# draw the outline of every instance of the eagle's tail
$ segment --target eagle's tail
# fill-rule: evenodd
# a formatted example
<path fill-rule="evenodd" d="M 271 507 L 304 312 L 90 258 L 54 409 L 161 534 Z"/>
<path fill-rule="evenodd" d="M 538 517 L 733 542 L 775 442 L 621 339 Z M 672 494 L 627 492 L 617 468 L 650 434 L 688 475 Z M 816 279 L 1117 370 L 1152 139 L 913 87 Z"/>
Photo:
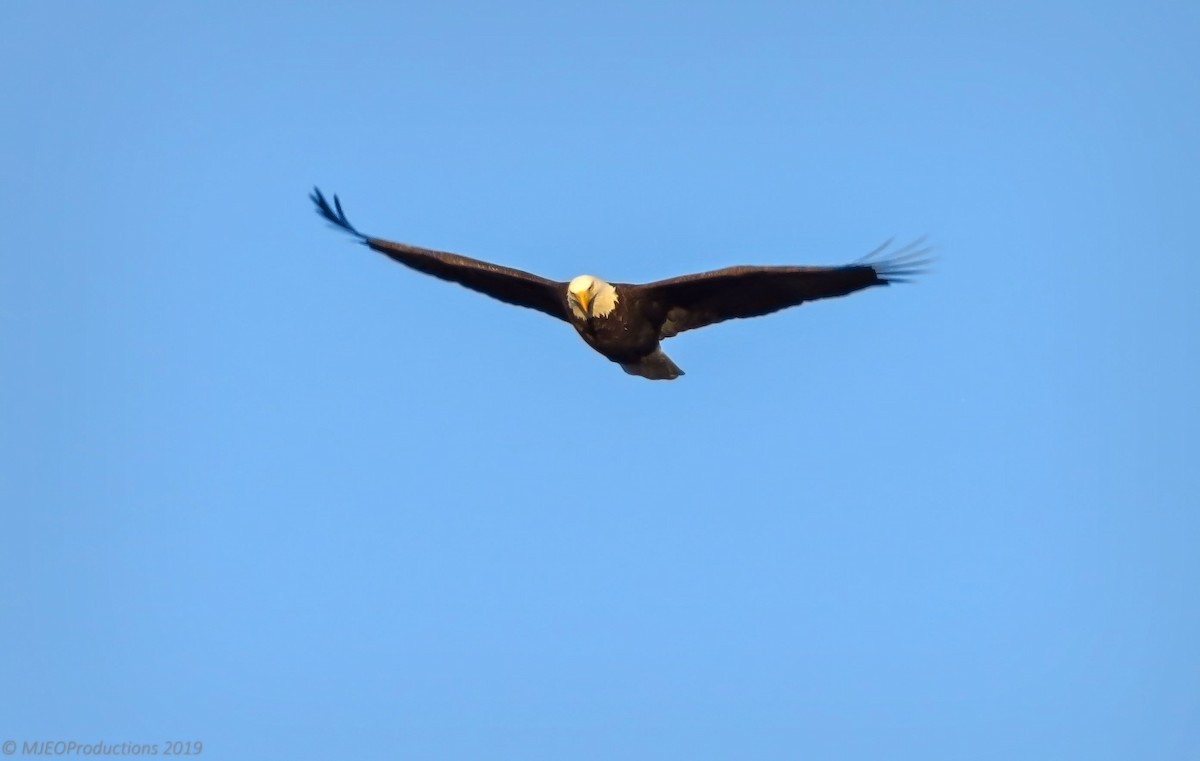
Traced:
<path fill-rule="evenodd" d="M 685 374 L 659 347 L 654 352 L 633 363 L 622 363 L 621 366 L 626 373 L 639 376 L 653 380 L 673 380 Z"/>

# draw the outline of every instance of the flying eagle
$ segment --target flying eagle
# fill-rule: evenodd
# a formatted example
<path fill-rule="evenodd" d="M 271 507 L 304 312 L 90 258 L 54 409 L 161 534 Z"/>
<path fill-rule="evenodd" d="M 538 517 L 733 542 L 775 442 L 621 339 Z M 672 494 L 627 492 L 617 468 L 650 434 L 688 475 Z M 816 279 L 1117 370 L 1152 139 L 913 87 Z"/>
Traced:
<path fill-rule="evenodd" d="M 890 241 L 854 264 L 834 267 L 773 266 L 738 266 L 643 284 L 609 283 L 590 275 L 581 275 L 568 282 L 556 282 L 533 274 L 458 255 L 365 236 L 350 224 L 335 194 L 332 207 L 318 188 L 310 195 L 320 215 L 371 248 L 408 267 L 466 287 L 510 304 L 534 309 L 570 323 L 589 346 L 633 375 L 655 380 L 672 380 L 684 374 L 661 349 L 659 342 L 685 331 L 731 319 L 759 316 L 818 299 L 842 296 L 873 286 L 902 282 L 921 272 L 930 250 L 919 240 L 880 259 Z"/>

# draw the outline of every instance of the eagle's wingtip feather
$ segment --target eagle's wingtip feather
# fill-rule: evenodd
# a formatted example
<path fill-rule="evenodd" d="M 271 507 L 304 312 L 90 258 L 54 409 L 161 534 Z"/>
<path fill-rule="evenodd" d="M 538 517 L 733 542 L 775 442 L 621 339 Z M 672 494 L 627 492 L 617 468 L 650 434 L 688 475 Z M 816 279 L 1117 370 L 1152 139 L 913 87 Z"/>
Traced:
<path fill-rule="evenodd" d="M 906 283 L 928 271 L 935 259 L 931 256 L 934 247 L 925 244 L 927 236 L 922 236 L 899 248 L 883 255 L 894 239 L 893 237 L 858 261 L 858 266 L 867 266 L 873 271 L 881 284 Z"/>
<path fill-rule="evenodd" d="M 318 187 L 314 186 L 310 198 L 316 206 L 316 212 L 328 222 L 353 235 L 363 242 L 367 242 L 367 237 L 358 231 L 349 221 L 340 203 L 339 197 L 335 194 L 333 198 L 333 207 L 329 202 Z"/>

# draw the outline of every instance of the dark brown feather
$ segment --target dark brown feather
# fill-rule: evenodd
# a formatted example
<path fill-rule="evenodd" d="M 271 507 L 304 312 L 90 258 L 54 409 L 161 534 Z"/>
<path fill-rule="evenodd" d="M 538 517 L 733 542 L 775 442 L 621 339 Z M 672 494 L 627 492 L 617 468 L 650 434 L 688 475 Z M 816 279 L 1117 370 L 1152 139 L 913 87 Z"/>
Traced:
<path fill-rule="evenodd" d="M 535 309 L 564 321 L 569 321 L 566 299 L 566 283 L 552 281 L 524 271 L 505 267 L 447 252 L 432 250 L 363 235 L 349 223 L 336 195 L 332 207 L 320 191 L 315 188 L 311 196 L 320 215 L 333 224 L 358 238 L 362 243 L 398 262 L 416 270 L 463 286 L 509 304 Z"/>
<path fill-rule="evenodd" d="M 760 316 L 809 301 L 846 295 L 868 287 L 904 281 L 908 277 L 919 273 L 927 261 L 928 248 L 921 248 L 918 241 L 885 258 L 870 261 L 886 248 L 887 244 L 855 264 L 837 267 L 762 266 L 740 266 L 684 276 L 637 286 L 637 298 L 643 301 L 646 317 L 659 326 L 660 338 L 667 338 L 684 331 L 702 327 L 730 319 Z"/>
<path fill-rule="evenodd" d="M 555 282 L 524 271 L 501 266 L 451 253 L 431 250 L 375 238 L 367 238 L 364 242 L 371 248 L 410 268 L 466 287 L 507 303 L 534 309 L 565 321 L 568 319 L 565 297 L 567 283 Z"/>

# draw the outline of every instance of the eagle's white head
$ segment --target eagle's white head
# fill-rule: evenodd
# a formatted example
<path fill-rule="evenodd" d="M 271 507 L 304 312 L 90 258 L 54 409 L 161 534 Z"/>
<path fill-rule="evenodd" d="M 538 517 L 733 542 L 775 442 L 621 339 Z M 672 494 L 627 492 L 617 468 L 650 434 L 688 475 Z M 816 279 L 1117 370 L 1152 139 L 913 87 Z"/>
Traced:
<path fill-rule="evenodd" d="M 575 316 L 581 319 L 586 319 L 590 316 L 607 317 L 615 307 L 619 300 L 615 287 L 601 279 L 588 275 L 582 275 L 573 279 L 568 286 L 568 301 L 571 309 Z"/>

